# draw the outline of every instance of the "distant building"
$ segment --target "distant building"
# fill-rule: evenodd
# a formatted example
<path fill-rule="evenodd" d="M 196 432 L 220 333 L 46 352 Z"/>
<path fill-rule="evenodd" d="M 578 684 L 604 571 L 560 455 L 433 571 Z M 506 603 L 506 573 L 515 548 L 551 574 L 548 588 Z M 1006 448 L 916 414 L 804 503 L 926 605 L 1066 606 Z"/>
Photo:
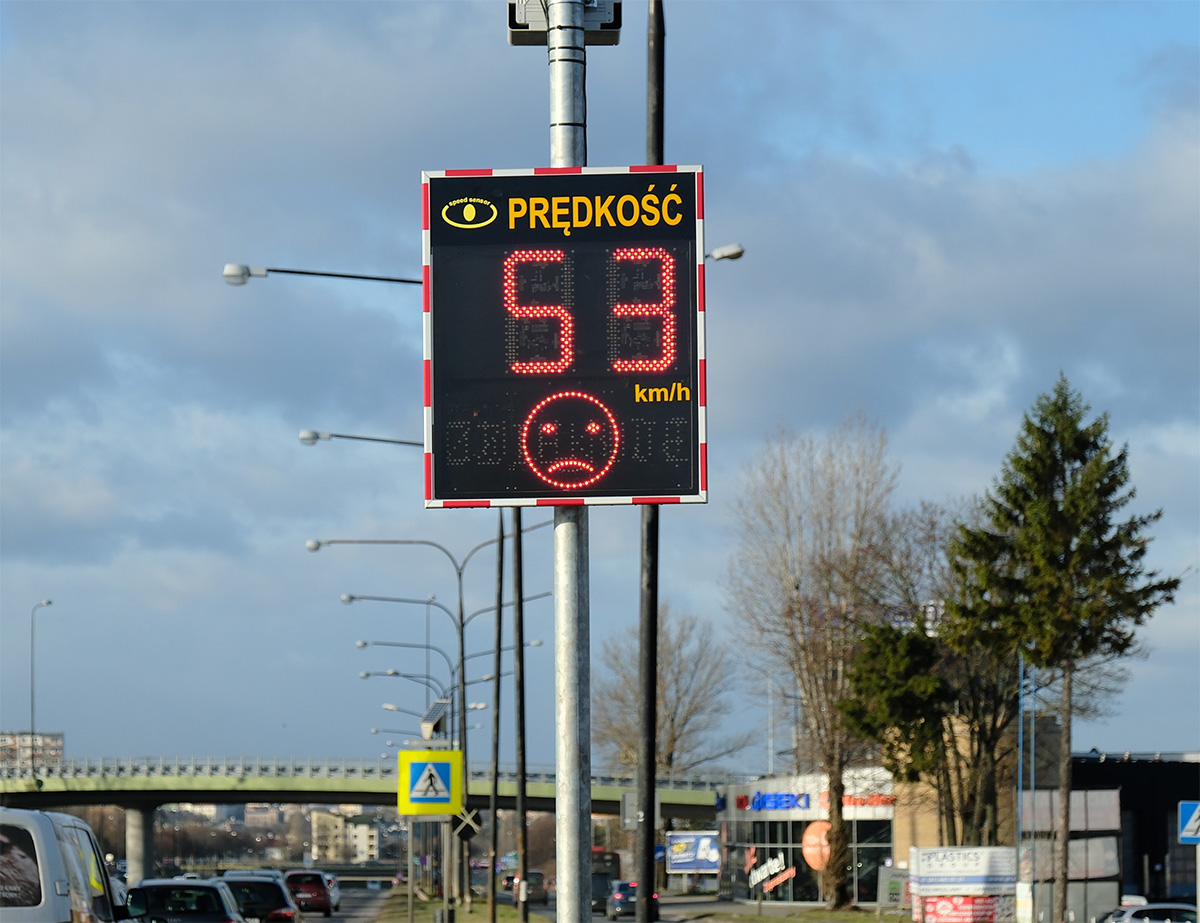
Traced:
<path fill-rule="evenodd" d="M 245 813 L 244 826 L 247 828 L 267 830 L 273 830 L 282 825 L 283 815 L 278 805 L 270 804 L 247 804 Z"/>
<path fill-rule="evenodd" d="M 217 821 L 218 813 L 218 806 L 213 804 L 179 803 L 177 806 L 179 811 L 197 817 L 201 817 L 213 822 Z"/>
<path fill-rule="evenodd" d="M 352 861 L 357 864 L 376 861 L 380 858 L 380 832 L 378 820 L 372 817 L 360 816 L 347 822 L 346 834 L 347 844 L 351 852 Z"/>
<path fill-rule="evenodd" d="M 60 733 L 51 733 L 19 731 L 0 731 L 0 771 L 11 772 L 28 771 L 30 767 L 58 769 L 62 766 L 64 747 L 64 735 Z"/>
<path fill-rule="evenodd" d="M 380 855 L 380 840 L 379 825 L 376 818 L 364 816 L 347 818 L 333 812 L 313 810 L 310 816 L 312 856 L 314 862 L 343 863 L 362 863 L 379 860 Z"/>

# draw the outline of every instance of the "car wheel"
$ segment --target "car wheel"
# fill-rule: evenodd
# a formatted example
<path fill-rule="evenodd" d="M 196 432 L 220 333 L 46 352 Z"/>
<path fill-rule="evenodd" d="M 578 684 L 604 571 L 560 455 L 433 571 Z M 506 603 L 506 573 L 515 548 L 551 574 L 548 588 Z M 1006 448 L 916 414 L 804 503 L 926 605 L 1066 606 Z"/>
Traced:
<path fill-rule="evenodd" d="M 333 911 L 332 908 L 328 907 L 324 910 L 324 915 L 325 917 L 329 917 L 331 916 Z"/>

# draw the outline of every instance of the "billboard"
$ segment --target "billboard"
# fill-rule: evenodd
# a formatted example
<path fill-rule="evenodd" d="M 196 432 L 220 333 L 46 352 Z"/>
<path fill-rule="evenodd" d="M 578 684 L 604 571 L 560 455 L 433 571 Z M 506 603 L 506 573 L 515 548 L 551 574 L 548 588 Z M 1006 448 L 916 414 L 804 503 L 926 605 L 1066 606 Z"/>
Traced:
<path fill-rule="evenodd" d="M 667 832 L 666 869 L 668 874 L 681 873 L 717 874 L 720 870 L 720 861 L 721 853 L 718 833 L 714 831 Z"/>

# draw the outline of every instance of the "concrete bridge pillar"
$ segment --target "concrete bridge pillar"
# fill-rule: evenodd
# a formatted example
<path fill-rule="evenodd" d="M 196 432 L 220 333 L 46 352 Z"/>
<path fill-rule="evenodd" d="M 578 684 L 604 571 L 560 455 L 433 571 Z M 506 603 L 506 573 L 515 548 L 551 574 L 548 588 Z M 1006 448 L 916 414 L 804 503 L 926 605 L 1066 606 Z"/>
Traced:
<path fill-rule="evenodd" d="M 126 879 L 129 886 L 134 886 L 144 878 L 151 877 L 154 871 L 154 847 L 153 836 L 154 832 L 153 819 L 157 805 L 125 807 L 126 821 L 126 856 L 127 866 Z"/>

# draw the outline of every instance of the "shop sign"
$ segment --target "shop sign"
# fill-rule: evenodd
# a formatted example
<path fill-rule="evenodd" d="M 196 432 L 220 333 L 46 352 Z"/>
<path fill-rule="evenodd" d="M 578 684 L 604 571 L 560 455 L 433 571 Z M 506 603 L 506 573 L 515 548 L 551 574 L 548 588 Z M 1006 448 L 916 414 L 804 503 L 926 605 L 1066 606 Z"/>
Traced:
<path fill-rule="evenodd" d="M 802 794 L 784 793 L 767 793 L 755 792 L 753 796 L 749 795 L 738 795 L 735 799 L 735 805 L 738 810 L 762 811 L 767 810 L 807 810 L 810 805 L 810 796 L 806 793 Z"/>
<path fill-rule="evenodd" d="M 998 910 L 1005 899 L 995 896 L 923 897 L 924 923 L 994 923 L 1003 918 L 1003 911 Z M 1011 915 L 1011 902 L 1008 911 Z"/>
<path fill-rule="evenodd" d="M 1013 847 L 958 847 L 954 848 L 913 848 L 910 852 L 910 865 L 914 892 L 923 896 L 961 895 L 1014 895 L 1016 882 L 1016 853 Z"/>

